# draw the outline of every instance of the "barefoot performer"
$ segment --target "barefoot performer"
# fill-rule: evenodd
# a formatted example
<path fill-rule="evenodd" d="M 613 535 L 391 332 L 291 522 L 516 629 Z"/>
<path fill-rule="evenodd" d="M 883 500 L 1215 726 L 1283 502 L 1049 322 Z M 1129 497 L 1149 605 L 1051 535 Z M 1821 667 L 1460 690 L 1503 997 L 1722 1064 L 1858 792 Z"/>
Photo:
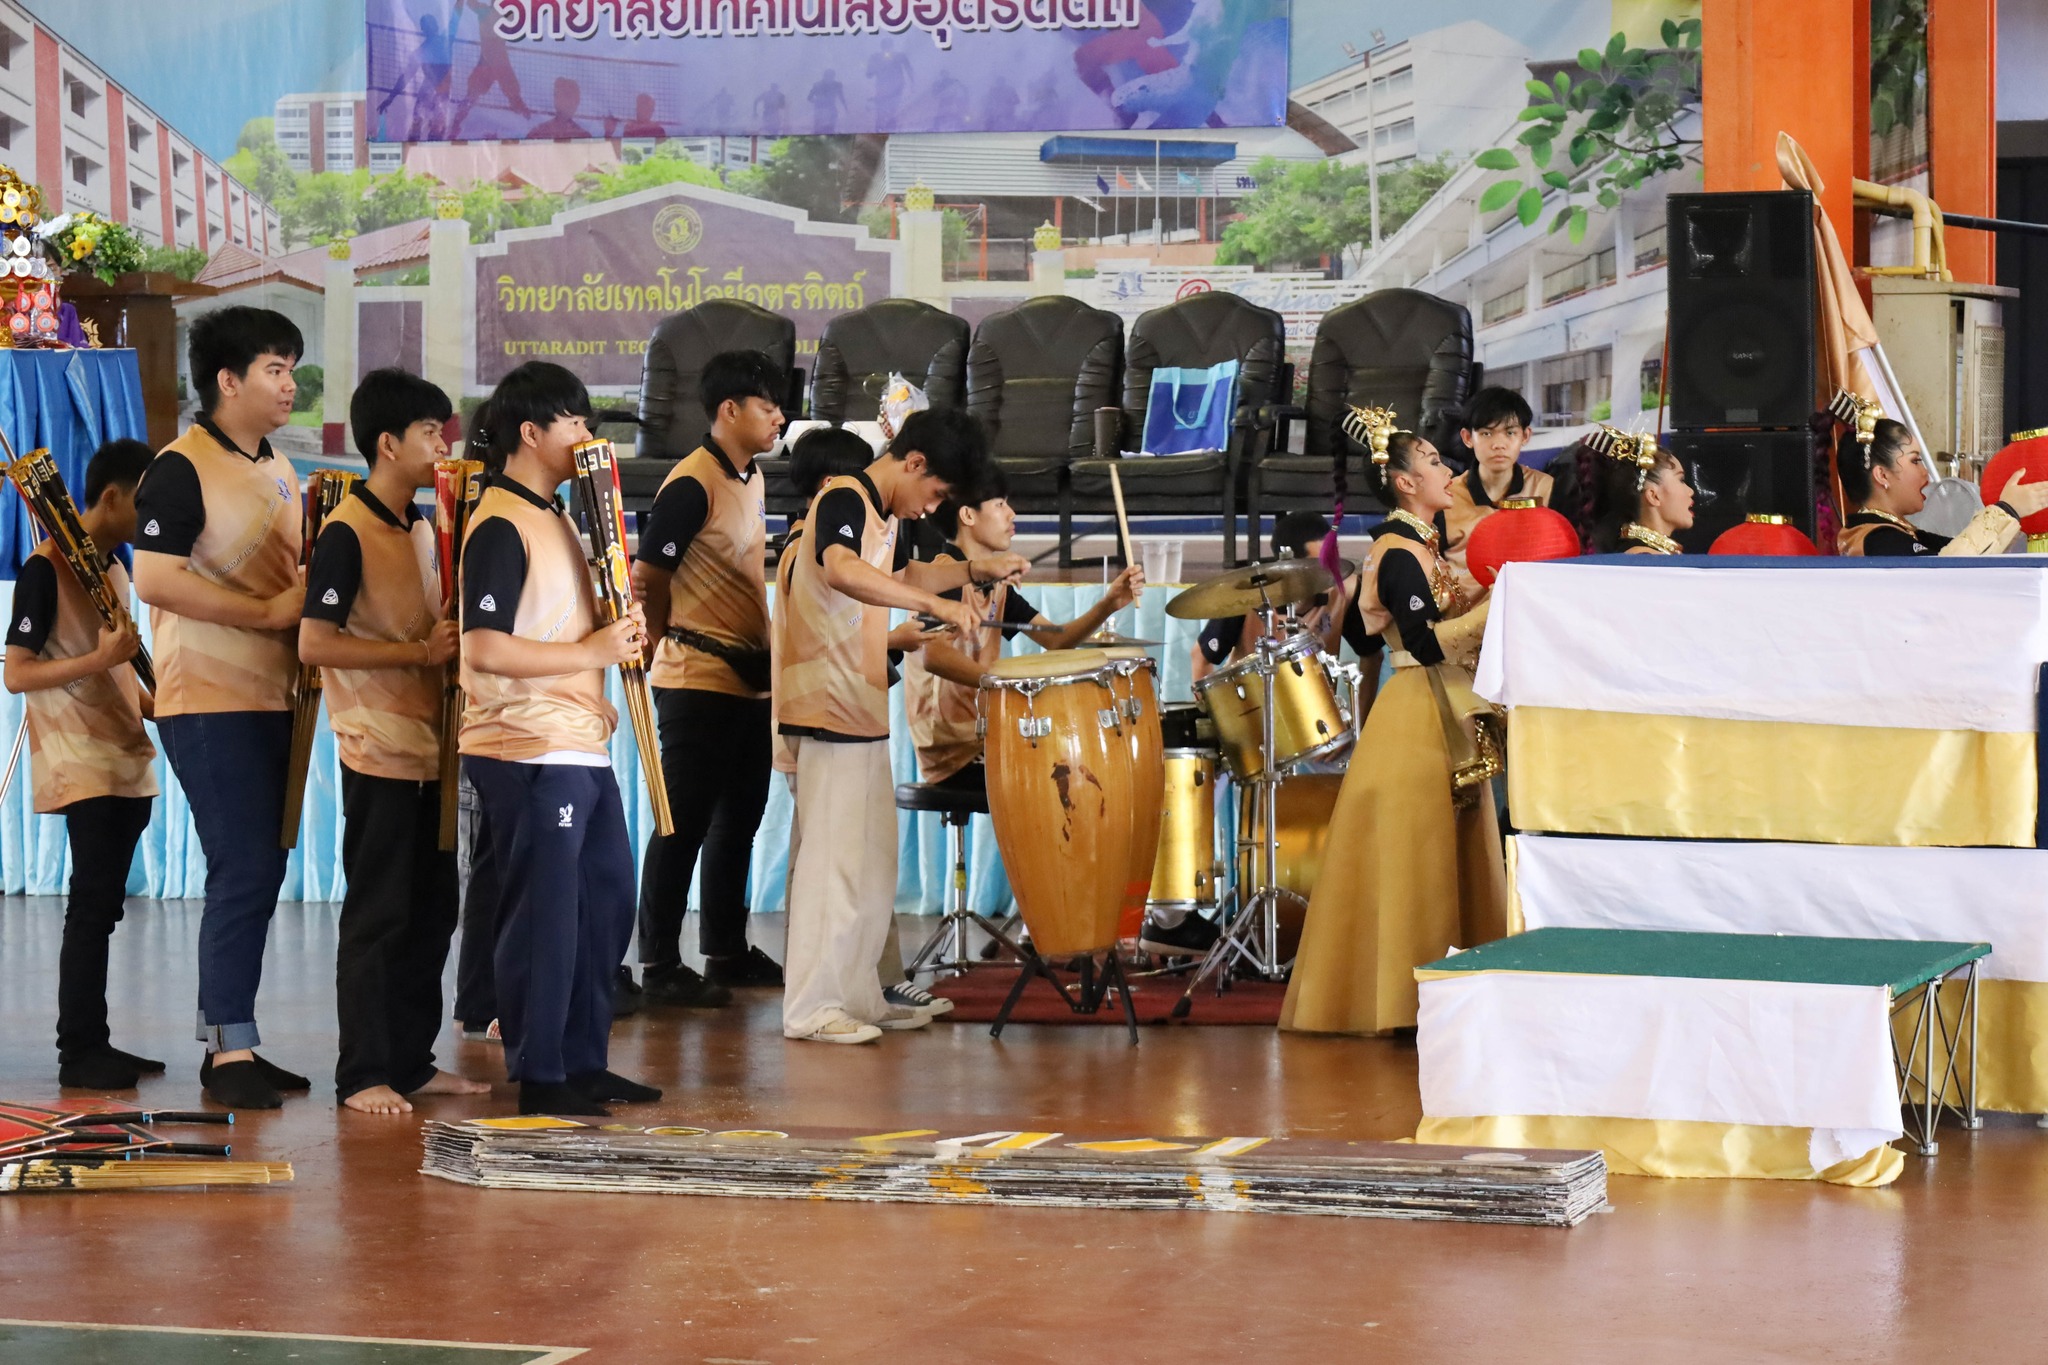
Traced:
<path fill-rule="evenodd" d="M 453 408 L 441 389 L 401 369 L 380 369 L 366 376 L 350 401 L 351 428 L 371 471 L 327 519 L 313 548 L 298 649 L 303 663 L 320 667 L 341 767 L 345 891 L 335 967 L 339 1046 L 335 1088 L 342 1104 L 364 1113 L 409 1113 L 408 1094 L 486 1094 L 489 1086 L 436 1068 L 432 1047 L 441 1025 L 441 978 L 457 916 L 456 854 L 440 849 L 439 731 L 445 666 L 457 651 L 457 625 L 442 615 L 430 525 L 413 501 L 447 451 L 443 428 Z"/>

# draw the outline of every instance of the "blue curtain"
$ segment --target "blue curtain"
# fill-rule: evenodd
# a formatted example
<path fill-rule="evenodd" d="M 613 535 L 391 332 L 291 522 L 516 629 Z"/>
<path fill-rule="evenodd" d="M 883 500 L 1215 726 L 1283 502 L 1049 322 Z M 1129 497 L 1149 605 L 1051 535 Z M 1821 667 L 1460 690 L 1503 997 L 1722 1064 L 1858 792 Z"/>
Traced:
<path fill-rule="evenodd" d="M 284 899 L 339 900 L 345 886 L 340 863 L 339 770 L 331 734 L 323 723 L 315 744 L 299 846 L 289 862 Z M 0 890 L 8 894 L 60 894 L 69 879 L 68 855 L 61 818 L 31 813 L 26 753 L 0 808 Z M 129 878 L 130 895 L 164 898 L 198 897 L 204 894 L 205 863 L 185 798 L 161 756 L 156 765 L 162 792 Z M 899 911 L 941 914 L 951 881 L 945 825 L 934 813 L 899 813 Z M 1113 627 L 1127 635 L 1166 641 L 1154 654 L 1162 663 L 1160 686 L 1162 701 L 1191 700 L 1190 653 L 1200 624 L 1165 615 L 1172 588 L 1155 586 L 1140 603 L 1117 614 Z M 755 912 L 782 909 L 791 806 L 786 784 L 777 778 L 755 846 L 749 891 Z M 1008 909 L 1012 899 L 987 817 L 977 817 L 969 824 L 969 895 L 974 908 L 991 913 Z M 637 850 L 652 832 L 653 822 L 629 721 L 623 722 L 612 743 L 613 766 L 626 799 L 629 829 Z M 1032 584 L 1024 592 L 1050 620 L 1072 620 L 1101 597 L 1102 586 Z M 892 762 L 898 782 L 909 782 L 919 776 L 898 689 L 892 695 Z M 22 717 L 22 698 L 0 692 L 0 746 L 11 746 Z M 1007 646 L 1009 652 L 1036 652 L 1037 646 L 1020 639 Z M 625 713 L 614 672 L 611 684 L 614 702 Z M 12 583 L 0 587 L 0 596 L 11 601 Z M 147 639 L 147 613 L 139 615 Z"/>
<path fill-rule="evenodd" d="M 121 438 L 148 439 L 136 353 L 130 349 L 54 351 L 0 349 L 0 428 L 19 456 L 38 448 L 49 448 L 73 497 L 81 497 L 87 461 L 104 441 Z M 35 542 L 28 513 L 18 497 L 8 493 L 0 503 L 0 580 L 11 581 Z"/>

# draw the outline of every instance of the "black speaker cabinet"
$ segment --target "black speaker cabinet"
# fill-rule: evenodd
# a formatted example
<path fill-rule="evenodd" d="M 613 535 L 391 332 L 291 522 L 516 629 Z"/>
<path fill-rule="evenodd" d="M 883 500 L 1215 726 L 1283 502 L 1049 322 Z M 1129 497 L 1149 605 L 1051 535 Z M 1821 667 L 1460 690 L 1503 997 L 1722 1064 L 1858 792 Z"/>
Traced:
<path fill-rule="evenodd" d="M 1695 526 L 1678 537 L 1687 553 L 1706 553 L 1715 538 L 1753 512 L 1788 516 L 1810 539 L 1815 533 L 1815 473 L 1809 435 L 1803 430 L 1766 432 L 1667 432 L 1664 443 L 1678 457 L 1695 492 Z"/>
<path fill-rule="evenodd" d="M 1672 194 L 1668 199 L 1668 272 L 1672 424 L 1678 427 L 1803 427 L 1814 410 L 1817 320 L 1816 277 L 1811 195 L 1804 191 Z"/>

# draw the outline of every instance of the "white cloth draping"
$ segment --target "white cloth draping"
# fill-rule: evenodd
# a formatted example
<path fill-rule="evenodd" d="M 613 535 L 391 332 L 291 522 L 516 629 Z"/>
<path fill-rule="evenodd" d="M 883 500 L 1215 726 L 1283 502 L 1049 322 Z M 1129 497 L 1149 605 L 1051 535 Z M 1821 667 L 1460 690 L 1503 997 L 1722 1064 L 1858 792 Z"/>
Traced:
<path fill-rule="evenodd" d="M 1525 928 L 1566 927 L 1985 942 L 1995 950 L 1978 965 L 1983 977 L 2048 983 L 2048 850 L 1996 848 L 1923 848 L 1559 837 L 1523 834 L 1514 838 L 1514 894 Z"/>
<path fill-rule="evenodd" d="M 1481 695 L 1502 705 L 1743 720 L 1941 730 L 2034 733 L 2038 669 L 2048 658 L 2048 563 L 1979 561 L 1870 566 L 1850 561 L 1801 561 L 1799 567 L 1694 567 L 1555 562 L 1509 564 L 1496 584 L 1475 686 Z"/>
<path fill-rule="evenodd" d="M 1809 1156 L 1816 1171 L 1849 1160 L 1902 1135 L 1885 988 L 1794 983 L 1487 971 L 1455 974 L 1421 982 L 1417 1042 L 1422 1110 L 1426 1117 L 1551 1116 L 1623 1118 L 1812 1128 Z"/>

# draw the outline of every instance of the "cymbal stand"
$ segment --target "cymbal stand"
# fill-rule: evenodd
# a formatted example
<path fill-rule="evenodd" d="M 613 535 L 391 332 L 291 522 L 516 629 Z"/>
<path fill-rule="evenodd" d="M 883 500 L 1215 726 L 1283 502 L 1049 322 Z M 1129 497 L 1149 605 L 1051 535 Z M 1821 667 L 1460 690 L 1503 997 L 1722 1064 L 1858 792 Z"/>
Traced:
<path fill-rule="evenodd" d="M 1275 632 L 1275 609 L 1261 588 L 1261 636 L 1256 646 L 1268 666 L 1260 669 L 1262 762 L 1260 773 L 1247 785 L 1254 804 L 1255 836 L 1250 846 L 1256 850 L 1255 881 L 1248 900 L 1239 888 L 1232 893 L 1238 910 L 1203 960 L 1171 1014 L 1178 1019 L 1189 1014 L 1195 992 L 1203 981 L 1214 977 L 1218 995 L 1228 988 L 1232 968 L 1241 961 L 1250 973 L 1272 981 L 1283 977 L 1288 964 L 1279 960 L 1279 909 L 1283 898 L 1306 906 L 1305 898 L 1279 885 L 1277 795 L 1282 779 L 1276 757 L 1274 666 L 1271 658 L 1280 642 Z M 1238 840 L 1240 855 L 1245 844 Z"/>

